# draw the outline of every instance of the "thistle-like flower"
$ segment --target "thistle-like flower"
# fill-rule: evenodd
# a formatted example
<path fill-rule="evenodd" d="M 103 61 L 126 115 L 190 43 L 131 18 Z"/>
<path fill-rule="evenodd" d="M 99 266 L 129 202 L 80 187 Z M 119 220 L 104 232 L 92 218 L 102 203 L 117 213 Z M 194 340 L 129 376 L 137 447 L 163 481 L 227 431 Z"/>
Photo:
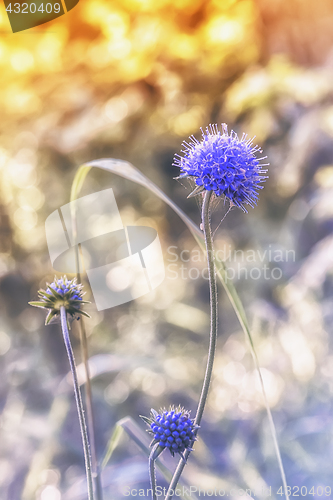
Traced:
<path fill-rule="evenodd" d="M 140 416 L 150 428 L 146 431 L 155 436 L 150 445 L 151 446 L 158 444 L 161 453 L 167 447 L 173 457 L 176 452 L 185 460 L 185 458 L 183 454 L 185 450 L 193 451 L 190 447 L 191 441 L 196 441 L 195 432 L 199 427 L 194 425 L 194 421 L 190 418 L 190 413 L 181 407 L 172 407 L 168 410 L 160 410 L 160 414 L 152 408 L 151 413 L 151 418 Z"/>
<path fill-rule="evenodd" d="M 76 278 L 69 280 L 65 276 L 59 279 L 55 277 L 53 282 L 50 284 L 47 283 L 48 288 L 45 290 L 41 289 L 37 292 L 41 301 L 33 301 L 28 303 L 33 306 L 44 308 L 49 310 L 45 323 L 48 324 L 55 318 L 60 315 L 60 309 L 63 305 L 70 318 L 68 319 L 74 319 L 77 314 L 81 314 L 87 317 L 91 316 L 81 309 L 82 304 L 90 303 L 82 299 L 84 292 L 82 291 L 83 285 L 76 282 Z"/>
<path fill-rule="evenodd" d="M 268 177 L 264 175 L 268 170 L 261 167 L 268 166 L 259 162 L 267 157 L 257 158 L 255 153 L 263 153 L 259 146 L 253 146 L 253 140 L 248 140 L 245 133 L 240 140 L 233 130 L 229 136 L 226 124 L 222 124 L 222 134 L 218 129 L 217 125 L 210 125 L 205 132 L 201 129 L 203 138 L 200 143 L 194 136 L 190 136 L 190 142 L 183 142 L 182 156 L 176 154 L 173 165 L 181 168 L 181 174 L 177 179 L 188 178 L 194 178 L 197 188 L 188 196 L 194 196 L 205 191 L 214 191 L 216 196 L 224 196 L 230 200 L 230 204 L 238 207 L 247 212 L 245 205 L 249 205 L 253 208 L 258 199 L 258 190 L 264 188 L 261 184 Z"/>

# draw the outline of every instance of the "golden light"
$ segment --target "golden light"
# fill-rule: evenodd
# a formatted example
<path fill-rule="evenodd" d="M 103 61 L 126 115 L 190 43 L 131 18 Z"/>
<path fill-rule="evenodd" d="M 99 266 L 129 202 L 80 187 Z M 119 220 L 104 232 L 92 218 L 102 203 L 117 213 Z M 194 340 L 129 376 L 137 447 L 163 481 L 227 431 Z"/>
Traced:
<path fill-rule="evenodd" d="M 20 49 L 22 50 L 14 51 L 10 58 L 10 61 L 13 68 L 16 72 L 20 73 L 24 73 L 30 70 L 34 67 L 34 58 L 30 51 L 24 49 Z"/>

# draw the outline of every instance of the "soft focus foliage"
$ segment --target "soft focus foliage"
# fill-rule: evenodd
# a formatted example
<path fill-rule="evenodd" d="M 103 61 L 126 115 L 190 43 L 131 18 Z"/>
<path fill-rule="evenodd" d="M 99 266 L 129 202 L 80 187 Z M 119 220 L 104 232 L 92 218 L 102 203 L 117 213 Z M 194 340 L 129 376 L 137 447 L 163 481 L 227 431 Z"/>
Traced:
<path fill-rule="evenodd" d="M 333 385 L 332 381 L 333 211 L 333 131 L 332 6 L 331 1 L 265 0 L 154 0 L 82 0 L 69 14 L 36 29 L 12 35 L 2 1 L 0 5 L 1 134 L 0 151 L 0 354 L 2 358 L 0 396 L 2 412 L 0 462 L 1 500 L 72 500 L 84 498 L 84 466 L 67 359 L 57 324 L 44 327 L 44 312 L 28 306 L 38 289 L 54 276 L 46 246 L 44 222 L 49 214 L 69 201 L 71 183 L 78 164 L 100 157 L 123 158 L 137 166 L 199 223 L 199 210 L 182 185 L 172 180 L 179 170 L 170 165 L 181 141 L 209 123 L 227 122 L 241 136 L 245 132 L 262 146 L 270 161 L 270 175 L 255 210 L 247 215 L 233 208 L 214 237 L 219 258 L 225 259 L 252 322 L 253 335 L 286 466 L 288 485 L 308 488 L 331 485 Z M 166 280 L 157 290 L 131 303 L 98 313 L 88 290 L 90 320 L 85 321 L 90 348 L 98 450 L 101 459 L 116 422 L 127 415 L 149 414 L 149 408 L 179 404 L 194 412 L 202 379 L 209 324 L 208 290 L 204 259 L 184 225 L 166 206 L 142 187 L 99 171 L 91 175 L 84 188 L 85 193 L 113 187 L 124 224 L 150 225 L 158 230 L 165 256 Z M 214 377 L 199 440 L 184 473 L 184 480 L 205 490 L 220 487 L 258 488 L 269 485 L 276 491 L 281 484 L 258 382 L 242 331 L 222 289 L 219 296 L 221 318 Z M 103 474 L 105 498 L 121 499 L 126 485 L 148 488 L 147 459 L 127 434 L 122 435 Z M 226 210 L 220 202 L 213 214 L 213 228 L 217 227 Z M 72 332 L 77 361 L 81 360 L 76 324 Z M 79 365 L 82 384 L 85 373 Z M 167 466 L 175 466 L 170 455 Z"/>

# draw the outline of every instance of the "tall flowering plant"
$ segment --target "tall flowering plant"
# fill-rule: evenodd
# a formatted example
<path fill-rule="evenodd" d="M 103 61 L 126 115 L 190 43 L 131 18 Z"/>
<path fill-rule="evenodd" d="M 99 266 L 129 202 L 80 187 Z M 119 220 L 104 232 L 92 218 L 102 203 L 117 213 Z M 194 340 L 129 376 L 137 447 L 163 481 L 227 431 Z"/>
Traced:
<path fill-rule="evenodd" d="M 38 293 L 39 297 L 39 301 L 35 301 L 29 302 L 30 305 L 48 310 L 48 314 L 46 318 L 46 324 L 56 320 L 60 320 L 62 332 L 72 374 L 75 399 L 77 408 L 80 426 L 85 462 L 89 500 L 94 500 L 93 482 L 89 442 L 83 406 L 77 373 L 74 355 L 71 344 L 69 333 L 69 321 L 73 320 L 81 315 L 91 317 L 82 309 L 82 305 L 89 302 L 83 300 L 83 286 L 77 283 L 76 279 L 68 280 L 65 276 L 59 279 L 55 278 L 53 282 L 47 286 L 46 290 L 41 289 Z"/>
<path fill-rule="evenodd" d="M 182 154 L 176 155 L 173 164 L 180 170 L 178 179 L 188 178 L 195 184 L 195 188 L 189 196 L 198 196 L 202 199 L 201 228 L 205 245 L 209 274 L 210 304 L 210 331 L 207 363 L 202 387 L 194 419 L 189 411 L 181 407 L 172 407 L 158 411 L 152 410 L 150 417 L 142 417 L 148 426 L 148 432 L 153 436 L 149 461 L 150 480 L 153 500 L 157 500 L 157 492 L 155 472 L 155 460 L 167 448 L 172 456 L 179 455 L 180 459 L 170 483 L 165 500 L 170 500 L 173 496 L 180 478 L 190 454 L 194 449 L 206 404 L 213 370 L 218 327 L 218 319 L 216 273 L 213 248 L 213 238 L 210 218 L 214 199 L 221 197 L 229 204 L 229 209 L 233 207 L 239 208 L 246 213 L 248 207 L 255 207 L 262 184 L 267 178 L 266 164 L 262 163 L 263 158 L 257 156 L 262 150 L 244 135 L 239 139 L 233 131 L 229 134 L 225 124 L 220 131 L 216 125 L 210 125 L 202 134 L 201 142 L 192 136 L 188 142 L 184 142 Z M 59 318 L 73 376 L 75 397 L 78 411 L 85 459 L 89 500 L 102 499 L 96 482 L 94 490 L 88 437 L 73 353 L 68 332 L 69 322 L 80 315 L 88 315 L 81 309 L 84 304 L 82 286 L 64 277 L 53 282 L 47 289 L 39 291 L 40 300 L 30 304 L 48 309 L 47 324 Z M 129 163 L 107 159 L 89 163 L 81 167 L 74 181 L 73 197 L 78 194 L 82 181 L 91 167 L 96 166 L 117 173 L 130 180 L 135 173 L 135 180 L 140 184 L 147 185 L 147 179 Z M 195 234 L 201 233 L 176 206 L 172 201 L 150 182 L 147 186 L 170 205 L 182 218 L 191 230 L 195 229 Z M 286 496 L 288 500 L 288 490 L 271 414 L 267 405 L 267 409 Z M 255 361 L 260 375 L 260 370 L 254 354 Z M 238 306 L 234 300 L 235 311 Z"/>
<path fill-rule="evenodd" d="M 216 125 L 211 125 L 203 131 L 201 142 L 191 135 L 189 142 L 183 142 L 183 155 L 176 155 L 173 164 L 181 170 L 178 179 L 190 178 L 197 185 L 189 196 L 201 196 L 203 199 L 201 217 L 201 227 L 204 233 L 207 261 L 209 273 L 210 305 L 210 334 L 207 364 L 202 388 L 194 420 L 189 419 L 188 413 L 181 409 L 166 411 L 159 414 L 152 409 L 152 419 L 143 418 L 150 427 L 149 432 L 154 432 L 154 438 L 151 444 L 152 450 L 149 460 L 152 496 L 156 500 L 156 483 L 154 467 L 154 461 L 167 447 L 173 455 L 176 451 L 182 456 L 169 486 L 165 500 L 171 499 L 189 456 L 192 451 L 201 422 L 205 407 L 212 375 L 216 345 L 218 325 L 217 289 L 213 247 L 213 239 L 210 220 L 211 207 L 214 198 L 221 197 L 228 201 L 231 207 L 235 206 L 247 213 L 247 206 L 253 207 L 257 204 L 259 190 L 263 188 L 262 184 L 266 179 L 267 170 L 262 162 L 265 157 L 258 158 L 257 154 L 263 151 L 244 135 L 240 140 L 235 132 L 228 133 L 227 126 L 223 123 L 221 132 Z M 184 433 L 183 423 L 185 414 L 187 428 L 190 432 Z"/>

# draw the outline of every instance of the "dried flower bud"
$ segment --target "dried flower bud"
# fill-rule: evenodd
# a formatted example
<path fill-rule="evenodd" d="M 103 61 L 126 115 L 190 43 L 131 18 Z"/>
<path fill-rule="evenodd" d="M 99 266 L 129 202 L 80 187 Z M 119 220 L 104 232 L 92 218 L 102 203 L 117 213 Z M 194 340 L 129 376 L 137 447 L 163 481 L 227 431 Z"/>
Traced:
<path fill-rule="evenodd" d="M 50 284 L 47 283 L 48 288 L 45 290 L 41 289 L 38 293 L 40 301 L 28 302 L 32 306 L 44 308 L 49 310 L 45 323 L 48 324 L 58 316 L 60 315 L 60 310 L 61 306 L 65 307 L 67 313 L 70 317 L 70 319 L 74 319 L 77 314 L 81 314 L 87 317 L 91 317 L 86 312 L 81 309 L 82 304 L 90 303 L 82 299 L 84 294 L 82 284 L 77 284 L 76 279 L 68 280 L 66 276 L 59 279 L 55 277 L 54 281 Z"/>

